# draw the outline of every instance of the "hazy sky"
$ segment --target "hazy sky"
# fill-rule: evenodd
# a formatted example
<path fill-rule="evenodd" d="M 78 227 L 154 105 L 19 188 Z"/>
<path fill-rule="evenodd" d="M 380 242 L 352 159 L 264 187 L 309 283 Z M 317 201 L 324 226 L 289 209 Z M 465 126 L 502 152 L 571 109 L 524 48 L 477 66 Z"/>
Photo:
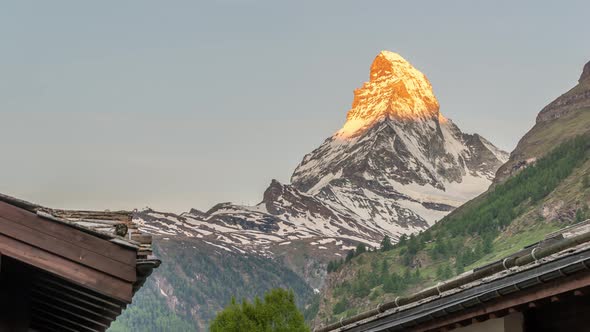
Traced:
<path fill-rule="evenodd" d="M 54 207 L 105 209 L 150 207 L 179 212 L 194 207 L 207 210 L 215 202 L 257 203 L 272 177 L 286 183 L 300 159 L 343 125 L 355 89 L 368 79 L 369 65 L 382 48 L 399 53 L 428 76 L 441 105 L 441 113 L 455 121 L 463 131 L 479 133 L 501 147 L 510 151 L 521 136 L 533 125 L 536 114 L 546 104 L 576 83 L 584 63 L 590 60 L 589 25 L 590 2 L 584 1 L 267 1 L 246 0 L 204 1 L 0 1 L 0 191 Z"/>

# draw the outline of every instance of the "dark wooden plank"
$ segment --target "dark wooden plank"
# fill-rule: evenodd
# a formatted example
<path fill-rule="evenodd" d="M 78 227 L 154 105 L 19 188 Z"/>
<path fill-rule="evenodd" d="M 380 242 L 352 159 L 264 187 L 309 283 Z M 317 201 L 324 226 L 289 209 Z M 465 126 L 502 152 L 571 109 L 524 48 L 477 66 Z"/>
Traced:
<path fill-rule="evenodd" d="M 34 306 L 32 310 L 37 312 L 35 316 L 39 316 L 39 312 L 53 322 L 59 322 L 58 324 L 65 326 L 67 325 L 73 327 L 72 330 L 78 332 L 86 331 L 91 332 L 97 332 L 104 331 L 104 329 L 99 329 L 84 325 L 71 319 L 55 313 L 40 306 Z"/>
<path fill-rule="evenodd" d="M 79 332 L 79 330 L 58 323 L 55 319 L 51 318 L 47 318 L 40 315 L 36 312 L 33 322 L 31 327 L 37 330 L 41 331 L 62 332 L 66 331 L 75 332 Z"/>
<path fill-rule="evenodd" d="M 131 303 L 132 295 L 132 283 L 116 278 L 104 273 L 50 253 L 43 250 L 0 234 L 0 251 L 5 256 L 11 257 L 18 260 L 41 269 L 57 275 L 67 280 L 78 284 L 110 297 L 123 301 L 127 303 Z"/>
<path fill-rule="evenodd" d="M 54 298 L 44 298 L 37 295 L 32 298 L 34 305 L 40 305 L 40 307 L 64 317 L 68 317 L 73 320 L 85 326 L 99 326 L 105 329 L 109 326 L 110 320 L 106 320 L 99 316 L 100 320 L 98 320 L 95 313 L 90 313 L 83 308 L 70 305 L 59 304 L 52 301 Z"/>
<path fill-rule="evenodd" d="M 0 233 L 52 253 L 73 261 L 104 272 L 127 281 L 136 282 L 136 269 L 135 265 L 128 265 L 112 259 L 58 238 L 54 236 L 43 233 L 36 229 L 25 226 L 4 218 L 0 215 Z"/>
<path fill-rule="evenodd" d="M 68 301 L 76 304 L 80 306 L 92 307 L 97 312 L 101 312 L 104 316 L 108 315 L 113 321 L 121 312 L 120 307 L 118 307 L 114 311 L 112 307 L 104 305 L 101 301 L 90 301 L 79 293 L 70 291 L 66 288 L 61 287 L 59 288 L 55 288 L 51 287 L 45 283 L 35 282 L 33 292 L 37 291 L 49 294 L 57 298 L 61 298 L 65 301 Z"/>
<path fill-rule="evenodd" d="M 126 248 L 110 242 L 90 234 L 85 233 L 72 227 L 53 221 L 43 219 L 35 214 L 3 202 L 0 202 L 0 215 L 4 218 L 27 227 L 34 228 L 45 234 L 53 236 L 99 254 L 128 265 L 135 265 L 136 261 L 136 251 L 130 248 Z"/>
<path fill-rule="evenodd" d="M 87 299 L 94 302 L 110 307 L 120 313 L 120 308 L 125 305 L 125 302 L 119 301 L 96 292 L 92 292 L 91 290 L 72 283 L 68 283 L 67 281 L 62 278 L 58 278 L 52 275 L 46 274 L 40 277 L 35 280 L 33 284 L 36 286 L 40 283 L 48 284 L 52 288 L 63 291 L 69 291 L 73 294 L 78 297 Z"/>
<path fill-rule="evenodd" d="M 98 325 L 102 325 L 106 328 L 116 317 L 108 317 L 99 312 L 94 311 L 92 307 L 86 307 L 77 303 L 60 296 L 56 296 L 56 294 L 44 292 L 38 289 L 33 289 L 32 292 L 36 298 L 32 302 L 39 301 L 47 304 L 49 302 L 57 306 L 59 310 L 71 312 L 76 315 L 81 316 L 90 321 Z"/>
<path fill-rule="evenodd" d="M 132 234 L 131 235 L 131 239 L 142 244 L 150 244 L 151 246 L 152 240 L 152 235 L 146 234 L 134 233 Z"/>

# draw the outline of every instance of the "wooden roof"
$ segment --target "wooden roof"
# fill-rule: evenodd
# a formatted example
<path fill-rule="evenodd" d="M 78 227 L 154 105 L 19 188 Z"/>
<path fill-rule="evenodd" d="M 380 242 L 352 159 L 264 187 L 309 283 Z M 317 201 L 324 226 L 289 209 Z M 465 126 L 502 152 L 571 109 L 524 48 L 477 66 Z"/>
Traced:
<path fill-rule="evenodd" d="M 73 210 L 53 209 L 6 195 L 0 193 L 0 201 L 36 214 L 40 217 L 44 219 L 65 224 L 89 234 L 110 240 L 123 246 L 127 246 L 138 249 L 138 256 L 147 257 L 152 254 L 152 238 L 150 234 L 139 231 L 138 225 L 133 222 L 133 211 L 103 211 Z"/>
<path fill-rule="evenodd" d="M 53 321 L 54 330 L 75 331 L 104 331 L 131 301 L 133 296 L 160 262 L 152 256 L 152 237 L 140 232 L 132 219 L 132 211 L 76 211 L 52 209 L 0 194 L 0 261 L 3 267 L 0 273 L 23 289 L 23 296 L 30 296 L 30 307 L 33 324 L 47 325 L 47 320 Z M 28 276 L 26 283 L 9 274 L 21 274 L 24 268 Z"/>

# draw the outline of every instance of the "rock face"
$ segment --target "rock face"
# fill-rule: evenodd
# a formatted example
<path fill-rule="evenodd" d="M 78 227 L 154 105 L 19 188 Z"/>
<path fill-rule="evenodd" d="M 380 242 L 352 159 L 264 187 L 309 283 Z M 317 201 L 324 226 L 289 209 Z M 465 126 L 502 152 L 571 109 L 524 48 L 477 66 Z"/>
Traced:
<path fill-rule="evenodd" d="M 541 110 L 537 117 L 537 123 L 554 120 L 573 111 L 585 108 L 590 108 L 590 61 L 584 67 L 579 80 L 579 84 L 558 98 Z"/>
<path fill-rule="evenodd" d="M 206 212 L 196 210 L 177 216 L 149 211 L 139 213 L 146 229 L 162 235 L 178 235 L 199 238 L 230 250 L 254 252 L 264 255 L 272 255 L 277 243 L 286 245 L 293 241 L 321 238 L 334 240 L 336 252 L 347 250 L 352 242 L 362 242 L 376 246 L 386 233 L 394 238 L 424 230 L 456 207 L 487 189 L 497 169 L 509 156 L 477 134 L 465 134 L 454 124 L 440 114 L 438 101 L 426 76 L 397 54 L 385 51 L 378 54 L 371 66 L 369 81 L 354 92 L 354 100 L 343 127 L 314 151 L 304 157 L 293 173 L 290 185 L 273 180 L 263 196 L 263 201 L 255 206 L 241 206 L 222 202 Z M 325 245 L 309 240 L 319 248 Z"/>
<path fill-rule="evenodd" d="M 579 83 L 583 83 L 582 82 L 590 79 L 590 61 L 584 66 L 583 71 L 580 77 L 579 82 Z"/>
<path fill-rule="evenodd" d="M 347 115 L 347 120 L 344 126 L 337 134 L 341 138 L 352 137 L 368 129 L 377 121 L 387 116 L 401 120 L 437 117 L 439 110 L 439 104 L 433 93 L 431 84 L 426 77 L 398 54 L 384 50 L 376 57 L 371 66 L 370 73 L 370 81 L 365 83 L 361 88 L 355 90 L 352 108 Z"/>

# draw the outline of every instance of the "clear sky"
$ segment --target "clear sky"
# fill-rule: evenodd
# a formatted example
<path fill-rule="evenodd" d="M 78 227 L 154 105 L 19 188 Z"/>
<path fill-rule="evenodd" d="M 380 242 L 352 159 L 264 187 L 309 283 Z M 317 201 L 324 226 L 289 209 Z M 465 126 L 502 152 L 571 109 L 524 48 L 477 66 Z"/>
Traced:
<path fill-rule="evenodd" d="M 54 207 L 105 209 L 150 207 L 178 212 L 194 207 L 206 210 L 216 202 L 257 203 L 272 177 L 286 183 L 300 159 L 343 125 L 355 89 L 368 79 L 369 65 L 381 49 L 396 51 L 428 76 L 441 105 L 441 113 L 455 121 L 463 131 L 479 133 L 509 151 L 533 124 L 536 114 L 546 104 L 575 84 L 585 62 L 590 60 L 589 1 L 260 1 L 255 0 L 193 1 L 22 1 L 0 1 L 0 191 Z"/>

